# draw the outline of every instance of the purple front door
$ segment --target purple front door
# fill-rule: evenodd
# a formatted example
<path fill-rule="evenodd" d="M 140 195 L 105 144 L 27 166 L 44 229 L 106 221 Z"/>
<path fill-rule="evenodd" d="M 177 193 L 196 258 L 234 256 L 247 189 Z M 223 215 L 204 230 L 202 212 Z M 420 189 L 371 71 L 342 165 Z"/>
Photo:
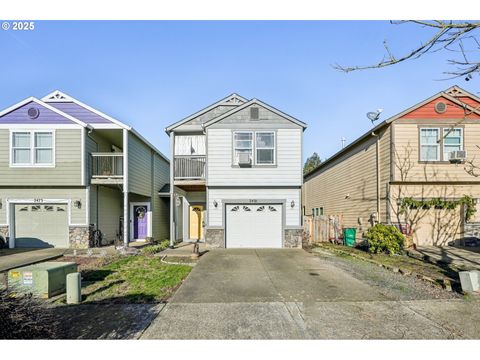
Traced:
<path fill-rule="evenodd" d="M 146 205 L 142 205 L 133 207 L 134 217 L 134 239 L 145 239 L 148 234 L 148 210 Z"/>

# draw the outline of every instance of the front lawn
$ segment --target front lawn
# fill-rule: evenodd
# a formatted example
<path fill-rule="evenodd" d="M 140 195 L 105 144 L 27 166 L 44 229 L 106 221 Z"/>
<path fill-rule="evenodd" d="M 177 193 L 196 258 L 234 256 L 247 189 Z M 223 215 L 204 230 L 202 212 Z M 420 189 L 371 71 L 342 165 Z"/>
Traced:
<path fill-rule="evenodd" d="M 95 269 L 86 269 L 82 273 L 82 290 L 83 302 L 111 302 L 134 303 L 154 303 L 164 301 L 171 296 L 174 291 L 181 283 L 191 270 L 191 266 L 181 265 L 169 265 L 162 263 L 158 257 L 152 257 L 139 255 L 137 256 L 122 257 Z"/>

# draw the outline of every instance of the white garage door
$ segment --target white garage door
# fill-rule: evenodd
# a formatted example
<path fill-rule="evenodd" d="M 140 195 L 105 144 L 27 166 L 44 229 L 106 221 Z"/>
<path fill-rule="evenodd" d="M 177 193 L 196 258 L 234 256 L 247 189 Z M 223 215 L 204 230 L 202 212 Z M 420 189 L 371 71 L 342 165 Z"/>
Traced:
<path fill-rule="evenodd" d="M 226 206 L 226 248 L 282 248 L 282 205 L 278 204 L 232 204 Z"/>
<path fill-rule="evenodd" d="M 68 247 L 68 227 L 67 204 L 61 204 L 21 205 L 19 204 L 15 206 L 15 247 L 57 247 L 64 248 Z"/>

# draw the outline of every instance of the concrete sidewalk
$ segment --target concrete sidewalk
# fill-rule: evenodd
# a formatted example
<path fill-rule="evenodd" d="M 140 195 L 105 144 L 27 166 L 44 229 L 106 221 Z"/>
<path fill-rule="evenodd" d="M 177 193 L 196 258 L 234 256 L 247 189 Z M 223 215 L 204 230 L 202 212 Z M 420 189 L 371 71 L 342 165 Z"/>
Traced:
<path fill-rule="evenodd" d="M 41 262 L 46 261 L 60 257 L 67 251 L 67 249 L 51 248 L 47 248 L 43 249 L 32 249 L 32 251 L 28 251 L 16 253 L 9 255 L 4 255 L 0 257 L 0 273 L 5 272 L 11 269 L 29 265 Z"/>

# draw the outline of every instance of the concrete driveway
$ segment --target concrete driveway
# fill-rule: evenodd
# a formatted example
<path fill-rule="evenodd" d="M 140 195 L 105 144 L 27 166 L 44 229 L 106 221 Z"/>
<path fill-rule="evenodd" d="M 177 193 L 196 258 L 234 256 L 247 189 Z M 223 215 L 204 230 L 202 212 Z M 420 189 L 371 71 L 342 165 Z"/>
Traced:
<path fill-rule="evenodd" d="M 143 334 L 141 338 L 174 339 L 335 339 L 383 338 L 387 339 L 408 338 L 433 338 L 480 337 L 480 316 L 472 310 L 472 304 L 461 300 L 399 301 L 386 295 L 381 289 L 360 280 L 338 267 L 302 250 L 215 250 L 205 254 L 177 292 Z M 455 309 L 456 316 L 447 321 L 439 310 L 449 306 Z M 458 313 L 476 317 L 467 332 Z"/>

